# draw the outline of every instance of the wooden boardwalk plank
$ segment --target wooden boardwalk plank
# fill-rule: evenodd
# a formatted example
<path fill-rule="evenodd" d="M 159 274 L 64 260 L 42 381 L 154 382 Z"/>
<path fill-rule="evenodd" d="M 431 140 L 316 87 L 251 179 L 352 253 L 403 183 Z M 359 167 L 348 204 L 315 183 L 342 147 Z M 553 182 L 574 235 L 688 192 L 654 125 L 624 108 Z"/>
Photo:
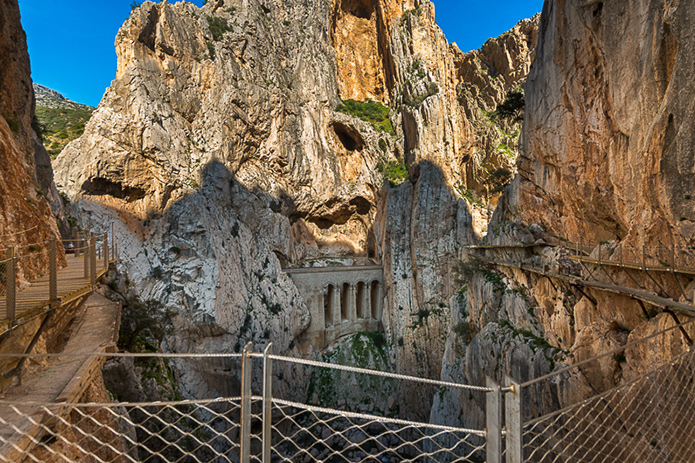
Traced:
<path fill-rule="evenodd" d="M 85 289 L 91 289 L 91 284 L 89 278 L 84 278 L 84 256 L 66 255 L 67 266 L 58 270 L 57 278 L 58 286 L 58 298 L 61 305 L 74 298 L 73 294 L 77 292 L 84 293 Z M 16 292 L 16 308 L 15 316 L 18 318 L 27 313 L 50 305 L 49 294 L 49 276 L 47 275 L 32 281 L 28 287 Z M 5 320 L 7 316 L 5 294 L 0 299 L 0 320 Z M 101 277 L 107 269 L 103 267 L 103 259 L 97 259 L 97 278 Z"/>
<path fill-rule="evenodd" d="M 90 296 L 78 318 L 76 325 L 78 329 L 65 346 L 63 353 L 73 355 L 62 357 L 53 357 L 48 359 L 46 365 L 34 373 L 32 377 L 24 379 L 22 384 L 11 388 L 0 401 L 0 416 L 6 423 L 0 429 L 0 454 L 8 461 L 16 461 L 34 446 L 30 436 L 40 437 L 44 430 L 39 423 L 50 425 L 50 420 L 44 421 L 46 417 L 39 407 L 34 405 L 20 405 L 24 403 L 76 403 L 100 369 L 106 358 L 89 354 L 103 353 L 113 349 L 116 341 L 120 314 L 120 304 L 109 300 L 96 293 Z M 13 411 L 12 406 L 21 412 L 19 415 Z"/>

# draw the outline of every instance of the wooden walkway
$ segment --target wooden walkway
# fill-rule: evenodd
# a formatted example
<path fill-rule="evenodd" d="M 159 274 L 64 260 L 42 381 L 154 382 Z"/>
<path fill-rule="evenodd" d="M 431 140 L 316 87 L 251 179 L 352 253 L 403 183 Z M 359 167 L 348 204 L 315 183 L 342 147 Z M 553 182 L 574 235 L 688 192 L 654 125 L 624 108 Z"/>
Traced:
<path fill-rule="evenodd" d="M 507 262 L 484 258 L 480 258 L 481 261 L 490 264 L 527 271 L 573 284 L 622 295 L 627 296 L 658 307 L 675 309 L 674 310 L 691 316 L 695 316 L 695 306 L 670 299 L 661 297 L 647 291 L 626 287 L 593 281 L 585 280 L 575 276 L 551 272 L 531 265 L 514 262 Z"/>
<path fill-rule="evenodd" d="M 653 265 L 630 262 L 623 262 L 612 260 L 600 260 L 583 256 L 569 256 L 573 260 L 596 265 L 603 265 L 633 270 L 663 272 L 674 273 L 686 275 L 695 275 L 695 268 L 686 268 L 674 267 L 663 265 Z"/>
<path fill-rule="evenodd" d="M 695 276 L 695 267 L 686 267 L 676 265 L 672 266 L 664 264 L 658 265 L 647 262 L 643 262 L 623 261 L 614 259 L 597 259 L 588 256 L 595 249 L 590 246 L 580 245 L 573 243 L 564 244 L 560 242 L 535 242 L 533 243 L 495 244 L 483 245 L 475 245 L 463 246 L 463 248 L 473 250 L 495 250 L 518 249 L 530 249 L 540 247 L 561 247 L 571 251 L 577 252 L 581 255 L 575 255 L 567 256 L 571 259 L 576 261 L 594 265 L 602 265 L 631 270 L 674 273 L 684 275 Z M 649 256 L 649 260 L 654 260 L 654 257 Z"/>
<path fill-rule="evenodd" d="M 89 278 L 84 277 L 84 256 L 66 255 L 67 266 L 57 271 L 58 289 L 58 305 L 62 305 L 70 302 L 91 292 L 92 288 Z M 15 316 L 19 318 L 25 315 L 30 315 L 38 310 L 51 305 L 49 294 L 49 276 L 47 275 L 31 282 L 30 286 L 18 291 L 16 295 L 16 311 Z M 0 299 L 0 331 L 7 323 L 6 298 L 4 294 Z M 97 260 L 97 270 L 96 274 L 97 280 L 107 272 L 103 261 Z M 111 263 L 116 261 L 112 259 Z"/>
<path fill-rule="evenodd" d="M 76 329 L 61 353 L 69 355 L 48 358 L 45 365 L 29 378 L 23 378 L 22 384 L 11 388 L 0 401 L 0 461 L 21 461 L 21 457 L 30 451 L 34 444 L 33 439 L 40 440 L 46 428 L 51 426 L 51 418 L 38 406 L 32 404 L 77 403 L 88 387 L 101 370 L 105 357 L 94 354 L 115 352 L 120 318 L 120 303 L 111 301 L 95 292 L 88 298 L 76 320 Z M 50 408 L 59 414 L 58 408 Z M 21 405 L 28 402 L 33 405 Z"/>

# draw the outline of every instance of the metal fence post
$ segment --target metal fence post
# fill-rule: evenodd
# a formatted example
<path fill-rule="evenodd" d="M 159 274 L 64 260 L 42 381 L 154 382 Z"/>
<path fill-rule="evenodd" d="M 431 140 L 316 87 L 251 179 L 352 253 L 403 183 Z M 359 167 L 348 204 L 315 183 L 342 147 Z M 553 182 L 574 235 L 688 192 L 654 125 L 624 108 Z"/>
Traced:
<path fill-rule="evenodd" d="M 5 282 L 6 286 L 6 317 L 10 324 L 14 322 L 15 318 L 16 304 L 16 292 L 15 251 L 15 247 L 9 247 L 6 252 L 6 256 L 8 260 L 6 263 L 6 278 Z"/>
<path fill-rule="evenodd" d="M 262 455 L 262 463 L 271 463 L 271 459 L 272 415 L 272 360 L 269 356 L 272 352 L 272 343 L 269 343 L 264 351 L 263 364 L 263 406 L 262 419 L 263 423 L 262 440 L 263 444 Z"/>
<path fill-rule="evenodd" d="M 51 303 L 55 302 L 58 298 L 57 289 L 57 257 L 56 240 L 52 239 L 49 243 L 49 299 Z"/>
<path fill-rule="evenodd" d="M 510 385 L 510 389 L 505 395 L 506 451 L 506 463 L 523 463 L 522 417 L 521 398 L 521 386 L 508 376 L 504 380 Z"/>
<path fill-rule="evenodd" d="M 501 408 L 502 396 L 500 387 L 495 381 L 486 376 L 486 386 L 493 390 L 486 393 L 486 435 L 487 439 L 486 448 L 486 463 L 501 463 L 502 447 L 502 406 Z"/>
<path fill-rule="evenodd" d="M 242 352 L 242 366 L 241 389 L 241 412 L 240 459 L 240 463 L 249 463 L 250 459 L 250 443 L 251 421 L 251 402 L 252 368 L 252 359 L 249 354 L 252 346 L 251 342 L 247 343 Z"/>
<path fill-rule="evenodd" d="M 96 284 L 96 261 L 97 263 L 96 254 L 96 237 L 92 236 L 89 243 L 90 267 L 90 281 L 93 286 Z"/>

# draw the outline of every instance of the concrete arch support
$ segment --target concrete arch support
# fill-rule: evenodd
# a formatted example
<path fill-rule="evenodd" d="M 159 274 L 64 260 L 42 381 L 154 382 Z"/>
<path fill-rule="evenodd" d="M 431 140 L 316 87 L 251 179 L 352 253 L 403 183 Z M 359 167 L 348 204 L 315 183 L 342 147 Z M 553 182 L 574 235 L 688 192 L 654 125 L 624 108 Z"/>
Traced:
<path fill-rule="evenodd" d="M 342 336 L 362 331 L 376 331 L 380 329 L 383 300 L 383 271 L 381 266 L 362 266 L 358 267 L 335 267 L 313 268 L 283 269 L 292 279 L 306 303 L 312 318 L 310 325 L 305 335 L 316 348 L 321 349 Z"/>

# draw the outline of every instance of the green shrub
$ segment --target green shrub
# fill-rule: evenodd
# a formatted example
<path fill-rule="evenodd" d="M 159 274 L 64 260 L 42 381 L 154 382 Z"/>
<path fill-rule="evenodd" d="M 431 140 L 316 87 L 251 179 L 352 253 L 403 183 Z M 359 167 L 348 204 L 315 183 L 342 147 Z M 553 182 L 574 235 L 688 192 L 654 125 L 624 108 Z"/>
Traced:
<path fill-rule="evenodd" d="M 479 259 L 475 258 L 471 258 L 466 261 L 460 260 L 453 266 L 452 271 L 454 275 L 454 280 L 457 285 L 464 285 L 471 280 L 475 273 L 482 271 L 484 267 L 483 262 Z"/>
<path fill-rule="evenodd" d="M 379 139 L 378 145 L 380 149 L 382 152 L 386 152 L 387 150 L 387 145 L 386 141 L 382 138 L 383 139 Z"/>
<path fill-rule="evenodd" d="M 215 60 L 215 47 L 213 43 L 209 41 L 206 42 L 209 54 L 211 60 Z"/>
<path fill-rule="evenodd" d="M 453 332 L 460 336 L 461 336 L 466 343 L 470 343 L 475 336 L 477 332 L 476 326 L 473 324 L 465 321 L 457 324 L 453 327 Z"/>
<path fill-rule="evenodd" d="M 471 189 L 465 189 L 463 183 L 460 183 L 454 186 L 455 190 L 467 203 L 475 205 L 482 208 L 485 206 L 480 200 L 476 199 L 476 192 Z"/>
<path fill-rule="evenodd" d="M 17 133 L 20 131 L 20 127 L 19 123 L 15 120 L 10 118 L 7 118 L 6 120 L 12 132 Z"/>
<path fill-rule="evenodd" d="M 219 41 L 226 32 L 232 31 L 232 27 L 228 23 L 227 18 L 212 16 L 207 18 L 208 25 L 214 41 Z"/>
<path fill-rule="evenodd" d="M 385 180 L 389 181 L 392 185 L 400 185 L 409 179 L 409 172 L 404 162 L 400 159 L 393 161 L 380 160 L 377 166 L 378 171 L 381 173 Z"/>
<path fill-rule="evenodd" d="M 389 117 L 389 108 L 380 103 L 368 99 L 362 102 L 349 99 L 351 100 L 344 100 L 336 109 L 336 111 L 359 118 L 372 124 L 375 130 L 394 135 L 395 133 Z"/>
<path fill-rule="evenodd" d="M 427 86 L 427 94 L 411 95 L 404 95 L 403 99 L 403 103 L 407 106 L 414 108 L 418 108 L 427 98 L 436 94 L 439 92 L 439 88 L 436 82 L 429 82 Z"/>
<path fill-rule="evenodd" d="M 484 184 L 487 185 L 491 194 L 501 193 L 512 180 L 512 174 L 509 170 L 502 167 L 499 167 L 493 172 L 484 180 Z"/>
<path fill-rule="evenodd" d="M 122 314 L 121 328 L 119 334 L 118 346 L 121 350 L 130 351 L 137 347 L 144 346 L 150 346 L 161 343 L 165 335 L 169 332 L 171 325 L 170 320 L 173 314 L 162 305 L 159 301 L 153 300 L 149 300 L 144 302 L 137 298 L 130 298 L 125 302 Z M 147 350 L 157 350 L 151 348 Z"/>
<path fill-rule="evenodd" d="M 438 93 L 439 92 L 439 88 L 437 83 L 435 82 L 430 82 L 428 85 L 428 96 L 432 96 Z"/>
<path fill-rule="evenodd" d="M 523 120 L 523 114 L 525 106 L 525 100 L 523 90 L 514 90 L 508 93 L 504 101 L 493 111 L 490 114 L 491 119 L 495 121 L 499 119 L 508 120 L 512 122 L 519 122 Z"/>

